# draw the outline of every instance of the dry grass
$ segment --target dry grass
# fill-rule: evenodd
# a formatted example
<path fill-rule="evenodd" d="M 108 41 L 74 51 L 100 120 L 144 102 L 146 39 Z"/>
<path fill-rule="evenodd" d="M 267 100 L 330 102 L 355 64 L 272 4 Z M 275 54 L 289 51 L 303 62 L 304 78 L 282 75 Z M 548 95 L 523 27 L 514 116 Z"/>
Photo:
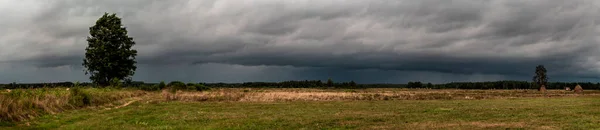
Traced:
<path fill-rule="evenodd" d="M 18 89 L 7 91 L 3 93 L 0 93 L 0 122 L 2 121 L 6 122 L 21 121 L 31 119 L 43 114 L 54 114 L 62 111 L 81 107 L 96 107 L 102 105 L 111 103 L 115 101 L 127 98 L 140 96 L 145 94 L 147 92 L 130 90 L 125 91 L 123 90 L 99 89 L 93 88 L 81 89 L 81 93 L 89 94 L 89 100 L 83 106 L 77 102 L 81 101 L 75 101 L 73 91 L 66 88 L 56 88 L 50 89 L 42 88 L 40 89 Z"/>
<path fill-rule="evenodd" d="M 135 99 L 135 101 L 149 102 L 176 101 L 214 101 L 237 102 L 267 102 L 290 101 L 344 101 L 367 100 L 467 100 L 490 99 L 523 98 L 548 97 L 560 97 L 591 96 L 600 95 L 600 91 L 592 90 L 585 91 L 585 94 L 576 94 L 572 91 L 554 90 L 548 90 L 545 94 L 534 90 L 469 90 L 447 89 L 438 90 L 428 89 L 405 89 L 383 88 L 361 89 L 319 89 L 297 88 L 220 88 L 202 92 L 179 91 L 174 94 L 166 90 L 159 92 L 148 92 L 137 90 L 130 90 L 103 88 L 91 88 L 81 89 L 82 92 L 88 96 L 87 103 L 81 104 L 79 101 L 81 97 L 74 96 L 73 89 L 62 88 L 46 89 L 41 89 L 26 89 L 4 90 L 0 93 L 0 121 L 21 121 L 30 119 L 45 114 L 53 114 L 66 110 L 84 107 L 110 107 L 122 105 L 132 100 L 122 100 L 125 99 Z M 73 100 L 79 100 L 74 103 Z"/>
<path fill-rule="evenodd" d="M 535 129 L 585 129 L 600 128 L 598 120 L 598 110 L 600 91 L 586 89 L 585 94 L 576 94 L 572 91 L 552 90 L 542 93 L 536 90 L 508 90 L 402 89 L 383 88 L 365 89 L 305 89 L 291 88 L 287 89 L 273 88 L 219 88 L 201 92 L 193 91 L 180 91 L 173 93 L 166 90 L 159 92 L 147 92 L 136 90 L 110 89 L 99 89 L 90 88 L 82 90 L 91 96 L 91 104 L 83 107 L 93 108 L 56 114 L 16 124 L 16 129 L 29 126 L 28 122 L 37 129 L 112 129 L 116 128 L 127 129 L 510 129 L 514 128 Z M 74 108 L 81 108 L 69 102 L 72 98 L 71 91 L 48 89 L 50 90 L 36 89 L 32 90 L 16 90 L 0 93 L 0 113 L 3 118 L 11 116 L 10 120 L 26 120 L 44 113 L 55 113 Z M 104 110 L 96 111 L 95 106 Z M 373 101 L 375 100 L 392 100 L 390 101 Z"/>
<path fill-rule="evenodd" d="M 446 89 L 442 90 L 422 89 L 361 89 L 359 90 L 329 89 L 257 89 L 221 88 L 203 92 L 191 92 L 179 91 L 175 93 L 164 91 L 160 94 L 167 100 L 192 101 L 230 101 L 253 102 L 293 101 L 327 101 L 350 100 L 463 100 L 486 99 L 516 98 L 529 97 L 559 97 L 582 96 L 569 91 L 555 90 L 548 90 L 545 94 L 534 90 L 466 90 Z M 599 95 L 600 91 L 588 91 L 585 95 Z"/>
<path fill-rule="evenodd" d="M 96 111 L 92 109 L 80 110 L 42 117 L 31 121 L 31 127 L 23 123 L 12 129 L 369 129 L 399 129 L 403 130 L 436 129 L 466 129 L 471 130 L 486 129 L 600 129 L 599 112 L 600 114 L 598 96 L 582 97 L 536 98 L 501 99 L 469 100 L 402 100 L 380 101 L 305 101 L 283 102 L 188 102 L 176 101 L 153 103 L 136 102 L 128 106 L 117 109 Z"/>

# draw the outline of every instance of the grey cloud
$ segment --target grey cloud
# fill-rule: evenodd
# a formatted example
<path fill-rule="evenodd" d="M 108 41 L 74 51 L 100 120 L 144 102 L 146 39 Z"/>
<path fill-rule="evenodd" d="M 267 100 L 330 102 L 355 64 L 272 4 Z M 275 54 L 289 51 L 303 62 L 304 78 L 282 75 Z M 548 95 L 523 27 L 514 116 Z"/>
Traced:
<path fill-rule="evenodd" d="M 0 28 L 9 28 L 0 32 L 0 62 L 25 63 L 43 67 L 51 67 L 80 64 L 88 28 L 103 12 L 114 12 L 123 17 L 125 25 L 136 41 L 139 54 L 138 61 L 148 67 L 179 64 L 196 65 L 219 64 L 249 66 L 289 66 L 288 70 L 300 68 L 325 69 L 342 69 L 364 73 L 373 68 L 377 73 L 406 72 L 417 71 L 430 74 L 485 75 L 500 80 L 503 76 L 528 77 L 533 66 L 544 63 L 553 75 L 568 77 L 594 78 L 600 71 L 600 48 L 599 44 L 600 2 L 592 0 L 574 0 L 567 2 L 556 0 L 537 0 L 515 1 L 492 0 L 399 0 L 364 1 L 356 0 L 316 1 L 301 0 L 295 1 L 263 0 L 240 1 L 230 0 L 170 1 L 149 0 L 107 1 L 81 0 L 55 0 L 46 5 L 30 2 L 32 10 L 17 9 L 13 11 L 26 16 L 0 13 L 12 20 L 0 20 Z"/>

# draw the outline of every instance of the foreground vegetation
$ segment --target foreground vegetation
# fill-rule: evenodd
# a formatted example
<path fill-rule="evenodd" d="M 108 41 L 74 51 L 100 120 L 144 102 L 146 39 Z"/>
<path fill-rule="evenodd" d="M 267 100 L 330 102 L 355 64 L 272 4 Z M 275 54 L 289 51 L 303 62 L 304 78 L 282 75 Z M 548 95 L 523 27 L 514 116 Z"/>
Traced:
<path fill-rule="evenodd" d="M 89 88 L 69 89 L 65 88 L 19 89 L 0 92 L 0 114 L 2 118 L 0 126 L 19 129 L 36 128 L 49 129 L 105 129 L 122 127 L 126 129 L 217 129 L 225 128 L 236 129 L 282 129 L 317 128 L 332 129 L 336 128 L 347 129 L 420 129 L 443 128 L 484 129 L 493 128 L 533 128 L 562 129 L 567 128 L 582 129 L 599 128 L 600 109 L 595 109 L 600 106 L 600 91 L 587 90 L 582 94 L 576 94 L 572 91 L 552 90 L 545 93 L 530 89 L 520 90 L 472 90 L 450 89 L 407 89 L 385 88 L 359 89 L 320 89 L 298 88 L 215 88 L 205 91 L 203 86 L 190 84 L 185 87 L 169 87 L 159 91 L 143 91 L 138 89 L 108 88 Z"/>
<path fill-rule="evenodd" d="M 30 122 L 30 126 L 23 124 L 13 128 L 20 129 L 34 128 L 41 129 L 441 129 L 501 129 L 514 128 L 537 129 L 589 129 L 600 128 L 600 101 L 595 97 L 562 97 L 558 98 L 529 98 L 507 99 L 463 100 L 403 100 L 381 101 L 326 101 L 262 102 L 183 102 L 179 101 L 165 102 L 137 102 L 131 105 L 119 109 L 101 110 L 87 109 L 74 111 L 53 115 L 48 115 Z"/>
<path fill-rule="evenodd" d="M 147 92 L 138 90 L 128 89 L 100 88 L 91 88 L 51 88 L 29 89 L 13 89 L 0 92 L 0 124 L 4 123 L 4 124 L 16 121 L 21 121 L 31 119 L 41 115 L 57 113 L 66 110 L 87 107 L 95 107 L 105 105 L 112 105 L 123 99 L 145 95 Z"/>

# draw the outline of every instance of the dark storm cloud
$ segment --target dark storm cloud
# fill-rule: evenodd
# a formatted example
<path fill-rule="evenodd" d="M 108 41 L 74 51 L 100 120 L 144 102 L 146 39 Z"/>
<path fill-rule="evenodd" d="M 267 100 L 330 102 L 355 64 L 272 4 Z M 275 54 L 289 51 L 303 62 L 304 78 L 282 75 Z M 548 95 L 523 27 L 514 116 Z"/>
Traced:
<path fill-rule="evenodd" d="M 477 75 L 491 79 L 504 79 L 508 77 L 525 77 L 529 80 L 530 71 L 535 65 L 545 64 L 552 75 L 567 77 L 596 78 L 600 70 L 600 48 L 599 44 L 600 20 L 599 2 L 592 0 L 574 0 L 566 2 L 559 0 L 528 0 L 516 1 L 494 0 L 387 0 L 373 1 L 351 0 L 319 1 L 253 0 L 247 1 L 225 0 L 165 1 L 151 0 L 110 0 L 106 1 L 84 0 L 57 0 L 48 2 L 32 1 L 0 1 L 0 16 L 7 18 L 0 21 L 0 59 L 0 63 L 27 64 L 42 67 L 79 66 L 84 52 L 88 27 L 93 25 L 94 21 L 105 12 L 113 12 L 121 16 L 130 34 L 136 41 L 139 54 L 138 61 L 148 68 L 140 68 L 142 75 L 151 68 L 187 65 L 187 69 L 212 67 L 205 65 L 234 67 L 238 65 L 253 68 L 259 66 L 267 69 L 259 73 L 272 73 L 271 78 L 280 75 L 276 70 L 286 70 L 285 74 L 295 72 L 291 79 L 312 76 L 301 72 L 323 72 L 315 75 L 321 75 L 328 70 L 342 69 L 330 73 L 353 74 L 369 74 L 392 75 L 391 73 L 408 73 L 419 75 Z M 147 77 L 143 79 L 156 79 L 161 77 Z"/>

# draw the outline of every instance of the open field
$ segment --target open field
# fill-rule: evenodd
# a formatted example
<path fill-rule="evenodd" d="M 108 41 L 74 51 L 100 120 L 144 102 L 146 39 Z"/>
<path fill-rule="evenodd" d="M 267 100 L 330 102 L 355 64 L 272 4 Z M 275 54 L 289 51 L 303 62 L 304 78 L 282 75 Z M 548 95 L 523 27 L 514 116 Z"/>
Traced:
<path fill-rule="evenodd" d="M 546 95 L 533 90 L 439 90 L 417 89 L 214 89 L 206 92 L 178 92 L 174 94 L 166 91 L 156 92 L 148 92 L 142 96 L 135 96 L 121 100 L 119 105 L 85 107 L 81 109 L 64 111 L 59 113 L 42 115 L 38 118 L 14 123 L 17 126 L 4 125 L 9 129 L 149 129 L 433 129 L 499 129 L 514 128 L 537 129 L 600 129 L 600 91 L 586 91 L 584 95 L 576 95 L 572 93 L 559 90 L 551 90 Z"/>
<path fill-rule="evenodd" d="M 170 99 L 182 101 L 270 101 L 328 101 L 351 100 L 446 100 L 465 99 L 469 100 L 476 99 L 498 99 L 513 98 L 536 97 L 566 97 L 581 96 L 570 91 L 558 90 L 550 90 L 546 93 L 542 93 L 536 90 L 472 90 L 450 89 L 406 89 L 384 88 L 356 89 L 317 89 L 295 88 L 261 88 L 257 89 L 224 88 L 203 92 L 179 92 L 175 94 L 163 93 L 163 97 Z M 582 95 L 591 96 L 600 96 L 600 91 L 594 90 L 587 91 Z"/>

